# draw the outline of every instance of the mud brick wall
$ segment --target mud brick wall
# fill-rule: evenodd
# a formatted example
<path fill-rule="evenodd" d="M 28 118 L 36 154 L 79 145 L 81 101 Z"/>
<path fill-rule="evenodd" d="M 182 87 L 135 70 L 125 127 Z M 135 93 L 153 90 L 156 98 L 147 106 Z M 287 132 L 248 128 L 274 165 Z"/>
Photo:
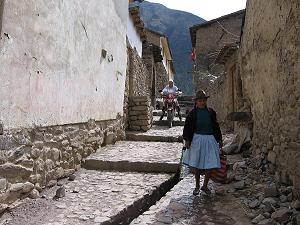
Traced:
<path fill-rule="evenodd" d="M 240 57 L 239 61 L 244 94 L 249 99 L 254 122 L 254 136 L 253 141 L 257 150 L 256 154 L 266 154 L 269 162 L 270 169 L 275 171 L 278 181 L 294 185 L 296 196 L 300 196 L 300 97 L 300 34 L 299 30 L 300 24 L 300 1 L 296 0 L 286 1 L 275 0 L 271 1 L 260 1 L 250 0 L 247 4 L 247 9 L 240 51 Z"/>
<path fill-rule="evenodd" d="M 228 114 L 235 112 L 242 112 L 246 110 L 248 113 L 250 109 L 244 108 L 244 102 L 242 92 L 242 87 L 240 74 L 237 68 L 238 51 L 236 51 L 226 58 L 226 62 L 224 68 L 224 73 L 216 79 L 212 79 L 212 75 L 207 77 L 199 80 L 198 88 L 205 90 L 210 97 L 208 100 L 208 105 L 216 110 L 218 119 L 224 131 L 232 131 L 235 129 L 234 122 L 228 120 Z"/>
<path fill-rule="evenodd" d="M 200 25 L 196 30 L 196 40 L 195 45 L 197 57 L 196 62 L 196 71 L 205 71 L 209 70 L 211 74 L 218 75 L 222 73 L 224 69 L 222 65 L 216 65 L 214 62 L 219 52 L 225 45 L 239 41 L 239 38 L 241 31 L 242 22 L 245 12 L 246 11 L 242 10 L 225 16 L 211 22 L 207 22 L 206 25 Z"/>
<path fill-rule="evenodd" d="M 49 184 L 54 183 L 60 178 L 66 177 L 79 169 L 82 161 L 89 155 L 94 152 L 103 145 L 112 144 L 117 140 L 121 140 L 125 138 L 123 118 L 119 116 L 116 120 L 104 121 L 98 122 L 91 120 L 85 123 L 61 126 L 41 127 L 13 130 L 5 130 L 0 136 L 0 203 L 11 203 L 20 198 L 29 196 L 34 197 L 41 189 Z"/>
<path fill-rule="evenodd" d="M 230 104 L 229 105 L 229 100 L 227 96 L 228 86 L 227 88 L 226 76 L 221 76 L 216 80 L 212 83 L 203 81 L 204 85 L 203 83 L 202 86 L 200 82 L 199 88 L 205 90 L 205 91 L 210 97 L 207 102 L 208 106 L 212 108 L 216 111 L 218 120 L 223 129 L 228 130 L 228 126 L 229 126 L 228 122 L 226 119 L 227 114 L 229 113 L 227 108 Z"/>
<path fill-rule="evenodd" d="M 129 100 L 129 130 L 140 131 L 145 131 L 149 130 L 152 126 L 153 120 L 153 108 L 151 105 L 151 101 L 149 97 L 143 96 L 145 97 L 130 97 Z"/>

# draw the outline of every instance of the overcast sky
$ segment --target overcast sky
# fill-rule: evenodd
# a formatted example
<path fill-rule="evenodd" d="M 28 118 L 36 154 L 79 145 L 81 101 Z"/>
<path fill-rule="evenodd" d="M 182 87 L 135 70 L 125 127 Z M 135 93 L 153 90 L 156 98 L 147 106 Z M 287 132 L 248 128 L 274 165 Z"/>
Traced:
<path fill-rule="evenodd" d="M 206 20 L 210 20 L 245 8 L 246 6 L 246 0 L 146 0 L 148 1 L 162 4 L 169 8 L 174 9 L 185 11 L 192 13 Z"/>

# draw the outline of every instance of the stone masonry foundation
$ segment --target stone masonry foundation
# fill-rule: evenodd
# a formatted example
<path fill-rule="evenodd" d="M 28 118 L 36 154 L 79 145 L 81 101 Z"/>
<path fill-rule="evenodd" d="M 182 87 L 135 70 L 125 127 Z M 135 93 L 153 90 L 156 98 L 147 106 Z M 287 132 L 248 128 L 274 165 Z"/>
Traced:
<path fill-rule="evenodd" d="M 153 108 L 151 105 L 151 101 L 149 97 L 130 97 L 129 106 L 129 128 L 130 130 L 139 131 L 145 131 L 149 130 L 152 126 L 153 120 L 153 116 L 152 114 Z"/>
<path fill-rule="evenodd" d="M 100 147 L 105 145 L 114 143 L 118 140 L 123 140 L 125 136 L 123 118 L 120 116 L 115 120 L 97 122 L 91 119 L 86 123 L 75 124 L 45 127 L 38 127 L 6 131 L 0 136 L 0 203 L 4 203 L 9 204 L 20 198 L 29 197 L 37 197 L 42 188 L 56 184 L 58 178 L 66 177 L 73 173 L 80 168 L 81 164 L 87 156 L 94 152 Z"/>

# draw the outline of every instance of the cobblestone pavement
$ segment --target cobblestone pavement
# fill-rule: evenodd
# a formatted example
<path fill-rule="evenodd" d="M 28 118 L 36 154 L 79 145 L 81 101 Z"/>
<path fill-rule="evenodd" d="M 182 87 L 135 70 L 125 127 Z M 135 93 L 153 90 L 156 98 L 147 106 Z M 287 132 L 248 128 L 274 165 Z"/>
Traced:
<path fill-rule="evenodd" d="M 89 159 L 96 159 L 108 161 L 118 161 L 141 162 L 151 162 L 155 163 L 159 162 L 164 163 L 179 163 L 180 158 L 181 154 L 182 144 L 177 142 L 173 143 L 159 142 L 141 142 L 125 141 L 121 141 L 113 145 L 101 148 L 94 154 L 87 158 Z"/>
<path fill-rule="evenodd" d="M 149 131 L 145 132 L 127 132 L 126 136 L 127 140 L 136 141 L 155 141 L 174 142 L 181 142 L 182 140 L 182 134 L 183 128 L 182 126 L 178 126 L 170 128 L 163 126 L 153 126 Z"/>
<path fill-rule="evenodd" d="M 153 110 L 153 115 L 154 117 L 158 117 L 159 118 L 162 114 L 162 110 Z M 185 111 L 186 109 L 185 108 L 181 108 L 181 114 L 182 118 L 186 117 Z M 177 116 L 174 118 L 179 118 Z M 166 118 L 166 117 L 167 116 L 163 117 Z"/>
<path fill-rule="evenodd" d="M 244 212 L 234 197 L 222 196 L 217 196 L 214 192 L 210 197 L 202 193 L 197 196 L 193 196 L 192 192 L 194 188 L 194 180 L 192 175 L 189 175 L 182 180 L 155 205 L 154 205 L 131 223 L 131 225 L 163 225 L 167 224 L 186 225 L 186 224 L 193 225 L 246 225 L 251 224 L 248 219 L 244 216 Z M 218 187 L 212 187 L 212 183 L 210 185 L 212 189 L 216 188 Z"/>
<path fill-rule="evenodd" d="M 76 179 L 72 182 L 63 181 L 66 192 L 66 196 L 56 201 L 52 200 L 56 190 L 57 186 L 47 190 L 43 193 L 46 198 L 40 198 L 36 200 L 29 200 L 24 204 L 16 208 L 10 213 L 3 214 L 0 224 L 15 225 L 75 225 L 105 224 L 104 222 L 111 222 L 114 218 L 118 216 L 127 209 L 145 196 L 149 196 L 154 191 L 163 183 L 170 179 L 172 175 L 166 174 L 153 174 L 131 173 L 103 172 L 87 170 L 81 169 L 77 174 Z"/>
<path fill-rule="evenodd" d="M 181 155 L 182 143 L 174 142 L 176 143 L 158 142 L 141 142 L 123 141 L 110 146 L 105 147 L 100 149 L 95 153 L 90 156 L 85 160 L 84 167 L 87 169 L 107 170 L 128 171 L 143 172 L 176 173 L 179 167 L 180 159 Z"/>
<path fill-rule="evenodd" d="M 153 120 L 155 121 L 159 121 L 160 117 L 161 116 L 153 116 Z M 180 118 L 176 116 L 174 119 L 174 121 L 181 121 L 178 119 Z M 163 118 L 163 121 L 167 121 L 167 117 L 166 114 Z M 182 117 L 182 121 L 185 121 L 185 117 Z"/>
<path fill-rule="evenodd" d="M 154 125 L 161 126 L 168 126 L 168 122 L 166 116 L 161 121 L 159 120 L 160 118 L 159 116 L 155 116 L 153 117 L 154 123 Z M 185 121 L 185 117 L 184 119 L 183 117 L 181 122 L 178 117 L 175 117 L 172 124 L 174 124 L 171 126 L 184 126 Z"/>

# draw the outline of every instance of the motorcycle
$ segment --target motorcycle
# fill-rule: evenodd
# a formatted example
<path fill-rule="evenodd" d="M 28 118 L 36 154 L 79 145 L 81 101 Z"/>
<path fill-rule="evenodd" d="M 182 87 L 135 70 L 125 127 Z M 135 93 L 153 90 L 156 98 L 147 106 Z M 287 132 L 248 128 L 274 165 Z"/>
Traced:
<path fill-rule="evenodd" d="M 167 120 L 169 128 L 171 128 L 173 125 L 173 121 L 175 116 L 176 108 L 178 103 L 177 102 L 177 96 L 179 96 L 182 92 L 179 90 L 176 94 L 170 93 L 165 95 L 162 93 L 161 92 L 163 99 L 164 97 L 164 106 L 166 107 L 167 115 Z"/>

